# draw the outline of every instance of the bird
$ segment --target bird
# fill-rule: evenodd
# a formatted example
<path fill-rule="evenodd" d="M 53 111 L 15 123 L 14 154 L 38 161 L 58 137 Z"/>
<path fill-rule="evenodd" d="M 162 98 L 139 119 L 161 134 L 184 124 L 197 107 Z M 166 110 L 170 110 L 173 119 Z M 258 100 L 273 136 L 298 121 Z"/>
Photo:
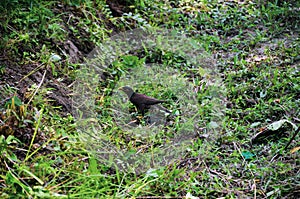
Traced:
<path fill-rule="evenodd" d="M 134 92 L 132 88 L 128 86 L 124 86 L 119 88 L 119 90 L 121 90 L 126 93 L 131 103 L 132 103 L 141 113 L 143 117 L 145 113 L 145 109 L 149 109 L 151 105 L 153 105 L 165 102 L 165 100 L 160 100 L 153 98 L 150 97 L 143 94 L 138 93 Z"/>

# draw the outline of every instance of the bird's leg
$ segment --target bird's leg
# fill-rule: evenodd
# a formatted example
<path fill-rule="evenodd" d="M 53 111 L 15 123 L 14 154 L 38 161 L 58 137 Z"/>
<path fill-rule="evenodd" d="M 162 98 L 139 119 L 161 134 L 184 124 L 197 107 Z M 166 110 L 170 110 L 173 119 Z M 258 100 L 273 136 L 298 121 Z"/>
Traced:
<path fill-rule="evenodd" d="M 151 122 L 151 117 L 150 116 L 146 116 L 145 119 L 146 124 L 148 125 L 149 124 L 150 126 Z"/>
<path fill-rule="evenodd" d="M 141 110 L 141 113 L 144 118 L 145 115 L 145 111 L 143 110 L 145 109 Z"/>

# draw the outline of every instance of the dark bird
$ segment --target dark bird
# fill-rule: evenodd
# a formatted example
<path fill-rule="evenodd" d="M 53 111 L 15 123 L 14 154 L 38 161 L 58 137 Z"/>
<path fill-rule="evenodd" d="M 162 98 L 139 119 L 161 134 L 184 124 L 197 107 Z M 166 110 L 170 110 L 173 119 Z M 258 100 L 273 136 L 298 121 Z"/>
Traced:
<path fill-rule="evenodd" d="M 141 115 L 144 116 L 145 110 L 145 109 L 149 109 L 151 105 L 153 105 L 165 102 L 164 100 L 160 100 L 153 98 L 147 96 L 143 94 L 141 94 L 134 92 L 132 88 L 127 86 L 125 86 L 118 89 L 124 91 L 127 95 L 131 103 L 135 105 L 138 110 L 139 111 L 143 114 Z"/>

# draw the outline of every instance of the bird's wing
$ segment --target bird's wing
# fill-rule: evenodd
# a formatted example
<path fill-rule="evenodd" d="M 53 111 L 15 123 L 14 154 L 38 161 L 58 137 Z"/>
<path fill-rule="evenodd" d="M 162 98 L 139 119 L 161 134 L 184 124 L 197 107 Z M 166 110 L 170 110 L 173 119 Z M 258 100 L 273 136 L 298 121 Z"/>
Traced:
<path fill-rule="evenodd" d="M 133 104 L 140 105 L 138 104 L 152 105 L 164 102 L 163 100 L 160 100 L 146 96 L 146 95 L 136 93 L 133 95 L 132 96 L 130 100 Z"/>

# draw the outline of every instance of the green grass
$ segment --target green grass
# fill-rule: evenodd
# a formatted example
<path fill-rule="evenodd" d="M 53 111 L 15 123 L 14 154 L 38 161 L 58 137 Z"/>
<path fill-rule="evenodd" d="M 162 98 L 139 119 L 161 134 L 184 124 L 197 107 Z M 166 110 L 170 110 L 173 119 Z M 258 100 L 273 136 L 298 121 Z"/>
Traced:
<path fill-rule="evenodd" d="M 124 9 L 131 12 L 115 18 L 106 1 L 36 1 L 17 0 L 1 2 L 0 48 L 3 53 L 0 58 L 0 150 L 2 155 L 0 159 L 0 198 L 127 198 L 163 196 L 181 197 L 190 195 L 202 198 L 255 198 L 299 198 L 299 134 L 295 136 L 291 143 L 286 147 L 299 126 L 299 57 L 299 3 L 295 1 L 286 2 L 276 1 L 263 2 L 193 1 L 127 1 Z M 145 29 L 149 27 L 163 27 L 185 34 L 200 43 L 203 50 L 216 61 L 214 71 L 204 70 L 203 63 L 190 63 L 184 48 L 179 52 L 168 50 L 161 45 L 134 50 L 115 56 L 115 60 L 101 69 L 104 75 L 95 76 L 84 58 L 96 47 L 115 34 L 136 28 Z M 129 84 L 140 92 L 166 101 L 163 105 L 172 112 L 167 123 L 150 126 L 145 119 L 140 119 L 140 124 L 128 128 L 128 123 L 138 118 L 134 108 L 116 88 Z M 85 88 L 87 84 L 91 95 L 84 108 L 92 108 L 94 115 L 86 120 L 79 120 L 65 103 L 71 103 L 69 97 L 77 98 L 71 87 Z M 103 155 L 104 150 L 122 152 L 107 161 L 107 156 Z M 286 122 L 272 129 L 269 124 L 287 119 L 292 125 Z M 173 154 L 177 150 L 175 140 L 181 143 L 180 154 Z M 215 74 L 220 78 L 221 84 L 214 84 Z M 158 161 L 156 167 L 148 167 L 153 160 Z M 144 66 L 152 64 L 152 70 L 145 70 Z M 76 84 L 73 80 L 81 80 L 84 85 Z M 187 100 L 188 96 L 194 96 L 193 100 Z M 181 135 L 189 141 L 184 142 Z M 169 151 L 162 147 L 169 146 Z"/>

